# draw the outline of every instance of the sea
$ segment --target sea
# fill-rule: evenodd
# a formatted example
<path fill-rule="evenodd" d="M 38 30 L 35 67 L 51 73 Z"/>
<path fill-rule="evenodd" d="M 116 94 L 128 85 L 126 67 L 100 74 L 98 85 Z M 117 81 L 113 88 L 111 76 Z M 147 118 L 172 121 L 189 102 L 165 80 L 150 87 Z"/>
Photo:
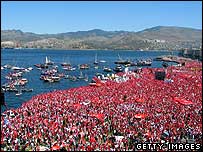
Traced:
<path fill-rule="evenodd" d="M 166 55 L 171 55 L 171 51 L 165 51 L 167 50 L 159 51 L 146 51 L 128 50 L 130 51 L 122 50 L 70 50 L 32 49 L 1 49 L 1 66 L 8 64 L 14 66 L 22 67 L 26 68 L 31 67 L 34 69 L 29 72 L 23 73 L 23 78 L 27 78 L 28 82 L 25 87 L 34 90 L 31 92 L 23 92 L 21 96 L 16 96 L 16 92 L 5 92 L 5 98 L 6 104 L 8 109 L 18 108 L 25 102 L 29 100 L 34 96 L 40 94 L 50 92 L 57 90 L 63 90 L 76 87 L 88 85 L 94 75 L 98 73 L 103 73 L 103 67 L 109 67 L 113 69 L 116 65 L 113 63 L 118 60 L 119 56 L 123 59 L 128 59 L 132 61 L 143 59 L 153 59 L 159 56 Z M 59 73 L 63 73 L 66 75 L 79 76 L 81 70 L 83 75 L 87 75 L 89 79 L 88 81 L 81 80 L 77 81 L 71 81 L 68 79 L 63 78 L 58 82 L 51 83 L 40 80 L 41 70 L 37 69 L 38 68 L 33 65 L 38 64 L 45 63 L 45 58 L 47 57 L 55 63 L 53 64 L 58 66 Z M 1 72 L 1 86 L 9 81 L 5 77 L 13 70 L 4 68 Z M 73 67 L 77 67 L 75 71 L 67 71 L 63 70 L 60 64 L 63 62 L 70 62 Z M 90 69 L 80 70 L 78 67 L 79 64 L 90 64 Z M 162 62 L 158 61 L 153 61 L 151 67 L 162 67 Z M 99 68 L 95 68 L 94 62 L 97 55 L 98 67 Z M 1 113 L 7 109 L 3 105 L 1 108 Z M 173 55 L 178 55 L 178 51 L 173 51 Z M 99 62 L 100 61 L 107 61 L 105 62 Z M 169 64 L 175 64 L 174 62 Z"/>

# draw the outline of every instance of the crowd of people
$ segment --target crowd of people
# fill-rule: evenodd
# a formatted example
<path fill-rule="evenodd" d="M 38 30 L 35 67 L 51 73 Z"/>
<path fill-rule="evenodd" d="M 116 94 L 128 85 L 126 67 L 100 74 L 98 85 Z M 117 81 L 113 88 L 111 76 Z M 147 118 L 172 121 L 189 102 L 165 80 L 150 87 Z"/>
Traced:
<path fill-rule="evenodd" d="M 17 109 L 10 109 L 1 114 L 1 150 L 6 151 L 24 151 L 53 150 L 82 151 L 116 151 L 114 150 L 123 151 L 136 150 L 135 143 L 188 143 L 190 142 L 202 144 L 202 62 L 192 61 L 180 67 L 175 66 L 171 66 L 164 69 L 160 68 L 145 68 L 138 72 L 130 72 L 119 74 L 123 77 L 127 77 L 126 81 L 118 82 L 111 80 L 105 82 L 98 86 L 84 86 L 67 90 L 60 90 L 35 96 Z M 166 77 L 164 81 L 155 79 L 155 71 L 166 71 Z M 185 103 L 177 102 L 176 97 L 181 100 L 190 101 Z"/>

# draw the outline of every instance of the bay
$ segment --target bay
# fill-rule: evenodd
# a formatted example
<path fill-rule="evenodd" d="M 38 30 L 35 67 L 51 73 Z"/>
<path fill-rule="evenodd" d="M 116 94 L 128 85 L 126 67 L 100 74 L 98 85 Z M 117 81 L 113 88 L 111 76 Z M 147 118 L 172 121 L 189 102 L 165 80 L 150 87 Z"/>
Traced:
<path fill-rule="evenodd" d="M 110 50 L 64 50 L 26 49 L 1 49 L 1 66 L 8 64 L 15 66 L 23 67 L 27 68 L 29 67 L 33 67 L 33 70 L 29 72 L 23 74 L 23 77 L 28 79 L 28 83 L 26 84 L 26 88 L 32 88 L 35 90 L 32 92 L 25 92 L 20 96 L 16 96 L 14 92 L 5 92 L 5 100 L 8 108 L 17 108 L 21 106 L 21 104 L 29 100 L 34 96 L 38 94 L 49 92 L 56 90 L 62 90 L 71 88 L 76 87 L 88 85 L 92 77 L 97 73 L 104 73 L 102 69 L 104 66 L 109 67 L 113 69 L 115 66 L 114 61 L 118 60 L 118 54 L 124 59 L 136 60 L 137 59 L 146 59 L 150 58 L 153 59 L 158 56 L 165 55 L 169 55 L 172 53 L 168 51 L 130 51 L 122 50 L 118 51 Z M 34 64 L 44 63 L 46 56 L 50 58 L 58 67 L 60 73 L 78 76 L 80 74 L 80 70 L 78 68 L 78 64 L 89 64 L 91 69 L 82 70 L 83 74 L 87 74 L 89 78 L 89 82 L 83 81 L 82 80 L 73 82 L 67 79 L 62 78 L 61 81 L 54 83 L 46 83 L 39 79 L 41 71 L 34 66 Z M 65 61 L 71 62 L 71 65 L 77 68 L 75 71 L 67 71 L 63 70 L 60 64 Z M 8 81 L 5 77 L 8 73 L 13 70 L 7 69 L 2 69 L 1 72 L 1 86 Z M 107 61 L 104 63 L 99 63 L 99 68 L 97 69 L 94 68 L 94 62 L 96 53 L 97 55 L 98 61 L 103 60 Z M 162 62 L 157 61 L 153 61 L 151 67 L 162 67 Z M 5 107 L 1 107 L 1 112 L 5 111 Z M 173 52 L 173 55 L 178 55 L 178 52 Z"/>

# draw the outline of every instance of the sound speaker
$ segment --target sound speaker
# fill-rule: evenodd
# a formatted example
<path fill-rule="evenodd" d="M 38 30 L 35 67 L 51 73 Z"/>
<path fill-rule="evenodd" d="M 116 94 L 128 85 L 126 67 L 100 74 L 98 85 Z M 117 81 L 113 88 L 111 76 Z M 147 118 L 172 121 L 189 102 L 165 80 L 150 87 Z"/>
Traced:
<path fill-rule="evenodd" d="M 155 79 L 160 80 L 164 80 L 166 75 L 164 71 L 155 71 Z"/>

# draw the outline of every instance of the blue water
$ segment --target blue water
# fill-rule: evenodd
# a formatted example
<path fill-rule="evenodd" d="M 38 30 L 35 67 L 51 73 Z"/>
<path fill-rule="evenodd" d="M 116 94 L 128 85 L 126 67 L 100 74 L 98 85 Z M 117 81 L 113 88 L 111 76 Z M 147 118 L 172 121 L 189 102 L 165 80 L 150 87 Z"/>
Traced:
<path fill-rule="evenodd" d="M 43 81 L 39 79 L 41 71 L 36 68 L 33 64 L 44 63 L 45 61 L 45 57 L 47 56 L 58 65 L 60 73 L 68 74 L 78 76 L 80 72 L 79 68 L 75 71 L 64 71 L 61 67 L 60 63 L 65 61 L 69 61 L 72 65 L 76 67 L 80 64 L 86 63 L 90 65 L 90 69 L 86 70 L 82 70 L 84 74 L 88 75 L 90 81 L 93 76 L 97 73 L 103 72 L 103 66 L 107 66 L 113 68 L 115 67 L 114 61 L 118 60 L 118 53 L 122 58 L 127 59 L 135 60 L 136 59 L 143 59 L 150 58 L 152 59 L 158 56 L 171 54 L 170 52 L 164 51 L 124 51 L 90 50 L 51 50 L 29 49 L 18 49 L 20 50 L 12 49 L 2 49 L 1 52 L 1 66 L 8 64 L 15 66 L 23 67 L 27 68 L 28 67 L 33 67 L 33 70 L 27 73 L 24 73 L 22 76 L 28 79 L 28 83 L 26 84 L 26 88 L 32 88 L 35 90 L 32 92 L 25 92 L 20 96 L 16 96 L 14 92 L 5 92 L 5 98 L 8 108 L 18 108 L 24 102 L 28 101 L 31 97 L 35 95 L 60 89 L 66 89 L 81 86 L 88 85 L 88 83 L 83 80 L 73 82 L 67 79 L 62 78 L 60 82 L 52 83 L 43 82 Z M 4 77 L 12 70 L 8 69 L 2 69 L 1 72 L 1 86 L 8 81 Z M 105 60 L 107 63 L 99 63 L 99 69 L 95 69 L 93 64 L 95 56 L 96 53 L 99 60 Z M 162 62 L 157 61 L 153 61 L 151 68 L 152 67 L 162 67 Z M 174 52 L 174 56 L 178 54 L 178 52 Z M 6 110 L 2 106 L 2 111 Z"/>

